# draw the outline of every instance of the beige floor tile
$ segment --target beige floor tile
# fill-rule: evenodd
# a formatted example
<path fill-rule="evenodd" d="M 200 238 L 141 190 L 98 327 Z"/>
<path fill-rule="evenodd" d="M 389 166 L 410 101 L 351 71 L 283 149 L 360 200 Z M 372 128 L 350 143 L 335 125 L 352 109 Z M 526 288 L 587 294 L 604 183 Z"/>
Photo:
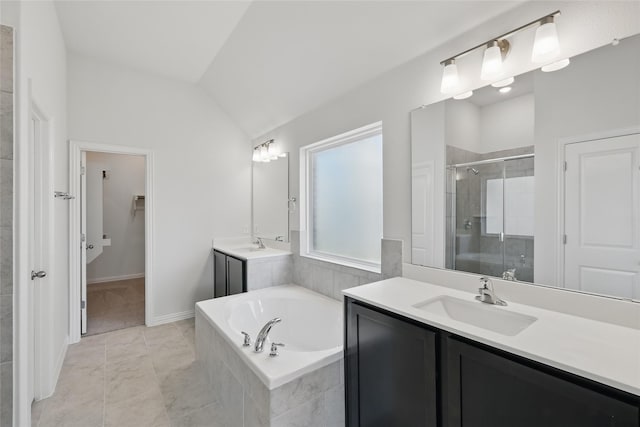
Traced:
<path fill-rule="evenodd" d="M 41 400 L 39 401 L 33 402 L 31 408 L 31 423 L 32 427 L 33 427 L 37 426 L 40 420 L 45 403 L 45 400 Z"/>
<path fill-rule="evenodd" d="M 195 354 L 189 347 L 185 345 L 186 346 L 163 349 L 152 352 L 151 356 L 156 373 L 160 381 L 171 375 L 177 370 L 183 370 L 195 362 Z"/>
<path fill-rule="evenodd" d="M 195 362 L 182 369 L 177 369 L 161 380 L 161 389 L 169 418 L 173 420 L 180 418 L 191 412 L 204 407 L 214 402 L 212 390 L 204 367 L 199 362 Z"/>
<path fill-rule="evenodd" d="M 141 393 L 125 401 L 114 404 L 107 403 L 105 410 L 105 427 L 162 427 L 169 426 L 169 422 L 163 401 L 163 398 L 158 389 Z"/>
<path fill-rule="evenodd" d="M 143 332 L 144 327 L 136 327 L 110 333 L 107 338 L 106 351 L 106 359 L 108 363 L 128 358 L 140 356 L 149 354 L 145 343 Z"/>
<path fill-rule="evenodd" d="M 139 395 L 152 390 L 159 391 L 159 384 L 153 366 L 151 359 L 148 355 L 141 356 L 119 360 L 113 363 L 107 363 L 106 372 L 106 384 L 105 397 L 107 406 L 131 399 Z"/>

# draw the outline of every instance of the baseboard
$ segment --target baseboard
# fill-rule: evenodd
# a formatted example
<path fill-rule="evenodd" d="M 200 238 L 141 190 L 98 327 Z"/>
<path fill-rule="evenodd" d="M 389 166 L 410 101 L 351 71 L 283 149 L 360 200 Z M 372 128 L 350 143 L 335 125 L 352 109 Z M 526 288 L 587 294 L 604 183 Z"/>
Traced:
<path fill-rule="evenodd" d="M 47 391 L 40 390 L 35 392 L 43 394 L 39 396 L 35 396 L 35 400 L 41 400 L 50 397 L 54 394 L 62 369 L 66 355 L 69 343 L 68 337 L 65 337 L 63 344 L 59 352 L 54 365 L 53 366 L 53 372 L 51 372 L 51 376 L 49 379 L 49 384 L 47 384 Z"/>
<path fill-rule="evenodd" d="M 193 318 L 195 315 L 195 310 L 189 310 L 182 312 L 167 314 L 168 315 L 157 316 L 152 320 L 151 324 L 146 325 L 148 326 L 155 326 L 159 325 L 173 322 L 181 320 Z"/>
<path fill-rule="evenodd" d="M 89 279 L 87 280 L 87 284 L 94 284 L 110 282 L 117 281 L 134 279 L 141 278 L 145 278 L 145 273 L 138 273 L 134 274 L 124 275 Z"/>

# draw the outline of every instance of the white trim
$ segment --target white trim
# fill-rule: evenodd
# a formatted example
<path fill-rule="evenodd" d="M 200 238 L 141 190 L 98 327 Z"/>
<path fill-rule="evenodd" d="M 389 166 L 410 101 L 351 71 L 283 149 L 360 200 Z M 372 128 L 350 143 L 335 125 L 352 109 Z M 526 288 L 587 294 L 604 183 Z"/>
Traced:
<path fill-rule="evenodd" d="M 89 280 L 87 280 L 87 284 L 98 284 L 119 281 L 134 279 L 143 278 L 145 277 L 145 273 L 143 271 L 142 273 L 138 273 L 125 275 L 96 278 Z"/>
<path fill-rule="evenodd" d="M 154 156 L 152 150 L 119 145 L 112 145 L 70 140 L 69 155 L 69 166 L 70 170 L 69 181 L 69 191 L 71 195 L 80 196 L 80 159 L 82 151 L 86 151 L 130 155 L 139 155 L 145 157 L 145 293 L 145 325 L 153 324 L 153 260 L 154 255 L 153 236 L 154 191 L 153 193 Z M 77 198 L 70 200 L 69 230 L 70 234 L 69 244 L 70 292 L 69 337 L 70 343 L 76 343 L 80 341 L 80 311 L 78 306 L 80 299 L 80 290 L 81 284 L 79 274 L 70 273 L 80 271 L 80 210 L 80 200 Z"/>
<path fill-rule="evenodd" d="M 308 196 L 311 192 L 309 179 L 307 179 L 307 174 L 311 167 L 311 154 L 354 142 L 372 136 L 382 134 L 382 120 L 302 147 L 300 147 L 299 156 L 300 199 L 299 203 L 300 223 L 300 256 L 377 273 L 381 273 L 381 263 L 373 263 L 362 260 L 348 258 L 337 255 L 314 252 L 310 250 L 310 240 L 308 236 L 309 224 L 307 212 L 312 211 L 311 202 Z"/>
<path fill-rule="evenodd" d="M 159 325 L 192 318 L 195 316 L 195 309 L 186 311 L 168 314 L 155 317 L 152 321 L 147 323 L 147 326 L 155 326 Z"/>
<path fill-rule="evenodd" d="M 54 375 L 53 378 L 59 378 L 67 352 L 68 348 L 68 337 L 65 337 L 64 341 L 57 358 L 53 366 L 53 371 Z M 45 395 L 36 396 L 35 399 L 37 401 L 47 398 L 53 395 L 55 391 L 55 383 L 50 389 L 49 389 Z"/>
<path fill-rule="evenodd" d="M 565 216 L 565 180 L 564 163 L 566 159 L 565 154 L 566 146 L 570 144 L 600 140 L 636 134 L 640 134 L 640 126 L 632 126 L 623 128 L 596 132 L 587 134 L 562 138 L 558 139 L 557 152 L 557 165 L 556 169 L 557 173 L 557 226 L 556 243 L 557 247 L 556 258 L 556 284 L 558 287 L 565 288 L 564 280 L 565 266 L 564 252 Z"/>

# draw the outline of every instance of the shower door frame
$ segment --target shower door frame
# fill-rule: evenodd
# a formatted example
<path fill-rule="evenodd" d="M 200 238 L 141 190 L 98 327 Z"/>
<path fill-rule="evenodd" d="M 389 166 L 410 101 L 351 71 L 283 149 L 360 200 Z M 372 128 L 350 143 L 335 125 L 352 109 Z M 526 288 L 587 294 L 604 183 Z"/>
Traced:
<path fill-rule="evenodd" d="M 451 184 L 454 185 L 456 190 L 455 197 L 452 197 L 450 205 L 448 208 L 451 209 L 452 219 L 451 230 L 446 230 L 452 232 L 451 237 L 451 270 L 460 271 L 462 270 L 456 270 L 456 238 L 455 240 L 457 229 L 457 211 L 456 206 L 458 193 L 457 188 L 457 184 L 454 177 L 451 178 L 455 181 Z M 456 170 L 459 168 L 488 164 L 499 163 L 503 163 L 512 160 L 531 158 L 535 159 L 535 153 L 508 156 L 497 158 L 454 164 L 445 166 L 447 170 L 451 169 Z M 503 194 L 503 221 L 502 242 L 503 246 L 502 250 L 503 254 L 503 267 L 504 265 L 504 245 L 506 237 L 506 233 L 504 231 L 504 221 L 505 217 L 504 212 L 504 192 Z M 505 171 L 503 167 L 502 179 L 506 181 Z"/>

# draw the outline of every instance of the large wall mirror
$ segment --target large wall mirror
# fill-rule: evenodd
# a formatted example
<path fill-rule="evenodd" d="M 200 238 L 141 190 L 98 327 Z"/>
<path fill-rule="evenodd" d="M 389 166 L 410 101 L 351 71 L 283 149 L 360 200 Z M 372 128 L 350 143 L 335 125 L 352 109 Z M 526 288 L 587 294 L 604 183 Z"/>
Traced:
<path fill-rule="evenodd" d="M 571 58 L 568 68 L 549 73 L 536 70 L 516 77 L 509 90 L 488 86 L 477 90 L 467 99 L 450 99 L 412 111 L 412 263 L 558 287 L 626 299 L 640 300 L 640 34 Z"/>
<path fill-rule="evenodd" d="M 252 197 L 253 219 L 253 236 L 285 242 L 289 242 L 289 155 L 266 162 L 253 162 Z"/>

